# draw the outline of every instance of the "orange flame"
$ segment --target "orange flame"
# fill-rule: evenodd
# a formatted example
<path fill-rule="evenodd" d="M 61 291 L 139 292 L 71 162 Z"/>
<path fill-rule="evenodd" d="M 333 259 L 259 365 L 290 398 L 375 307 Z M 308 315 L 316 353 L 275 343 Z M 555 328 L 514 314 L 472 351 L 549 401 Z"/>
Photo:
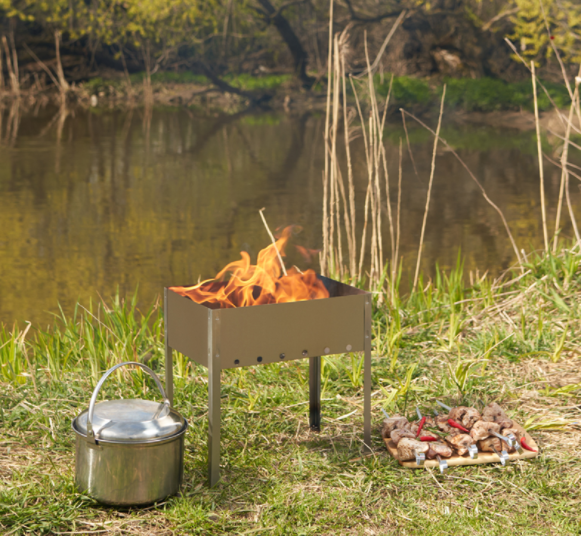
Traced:
<path fill-rule="evenodd" d="M 314 271 L 309 269 L 302 273 L 294 267 L 286 271 L 287 275 L 280 276 L 282 271 L 277 251 L 284 257 L 284 250 L 291 235 L 293 227 L 289 226 L 282 231 L 282 236 L 276 242 L 276 247 L 272 244 L 258 253 L 257 265 L 251 265 L 249 253 L 241 252 L 241 260 L 230 263 L 218 273 L 214 279 L 210 279 L 189 287 L 169 287 L 172 291 L 192 299 L 196 303 L 203 304 L 213 309 L 291 302 L 324 298 L 329 297 L 329 293 Z"/>

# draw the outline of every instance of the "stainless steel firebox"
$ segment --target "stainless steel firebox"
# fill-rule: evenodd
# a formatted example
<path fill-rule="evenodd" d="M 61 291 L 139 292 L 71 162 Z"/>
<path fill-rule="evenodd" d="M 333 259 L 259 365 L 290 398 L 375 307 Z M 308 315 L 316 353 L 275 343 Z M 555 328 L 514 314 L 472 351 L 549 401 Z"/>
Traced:
<path fill-rule="evenodd" d="M 330 298 L 294 302 L 223 309 L 212 309 L 205 305 L 200 305 L 166 287 L 164 296 L 166 363 L 166 394 L 173 405 L 173 368 L 172 349 L 176 350 L 208 369 L 209 409 L 209 482 L 212 487 L 219 479 L 220 455 L 220 376 L 223 369 L 309 358 L 310 425 L 313 430 L 320 430 L 321 416 L 320 391 L 320 356 L 350 352 L 364 352 L 364 443 L 368 449 L 371 443 L 371 294 L 353 287 L 322 276 L 318 276 L 329 292 Z"/>

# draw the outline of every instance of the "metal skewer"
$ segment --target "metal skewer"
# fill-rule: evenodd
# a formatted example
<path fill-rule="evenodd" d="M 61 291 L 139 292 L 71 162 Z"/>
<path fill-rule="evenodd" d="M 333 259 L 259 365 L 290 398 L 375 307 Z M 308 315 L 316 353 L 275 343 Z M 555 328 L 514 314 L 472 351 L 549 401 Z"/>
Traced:
<path fill-rule="evenodd" d="M 385 410 L 384 408 L 380 408 L 384 415 L 386 419 L 389 419 L 390 418 L 388 414 Z"/>
<path fill-rule="evenodd" d="M 446 460 L 444 460 L 438 455 L 437 454 L 437 459 L 439 463 L 440 474 L 441 472 L 442 476 L 448 468 L 448 464 Z"/>
<path fill-rule="evenodd" d="M 473 444 L 468 447 L 468 452 L 470 456 L 471 459 L 477 459 L 478 457 L 478 452 L 479 454 L 478 448 L 476 444 Z"/>
<path fill-rule="evenodd" d="M 422 415 L 418 407 L 416 407 L 416 410 L 419 421 L 420 420 L 422 419 Z"/>
<path fill-rule="evenodd" d="M 441 406 L 441 407 L 449 412 L 452 408 L 439 401 L 436 401 L 437 404 Z"/>
<path fill-rule="evenodd" d="M 512 441 L 513 445 L 516 449 L 519 454 L 521 453 L 523 449 L 522 446 L 517 438 L 513 433 L 509 433 L 506 437 L 510 439 Z"/>
<path fill-rule="evenodd" d="M 506 462 L 509 458 L 509 456 L 506 450 L 502 450 L 499 454 L 495 447 L 491 445 L 493 450 L 497 455 L 499 458 L 499 460 L 504 467 L 506 464 Z"/>
<path fill-rule="evenodd" d="M 511 449 L 515 446 L 511 437 L 505 436 L 502 435 L 496 432 L 492 432 L 492 434 L 506 443 L 509 449 Z"/>
<path fill-rule="evenodd" d="M 415 453 L 416 461 L 416 465 L 419 466 L 423 466 L 425 462 L 426 458 L 425 453 L 420 453 L 416 451 Z"/>

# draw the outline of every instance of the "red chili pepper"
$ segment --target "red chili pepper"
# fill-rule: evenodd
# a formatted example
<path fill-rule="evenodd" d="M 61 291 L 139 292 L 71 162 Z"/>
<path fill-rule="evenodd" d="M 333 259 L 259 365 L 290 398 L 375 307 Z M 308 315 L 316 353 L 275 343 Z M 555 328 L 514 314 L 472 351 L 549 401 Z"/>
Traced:
<path fill-rule="evenodd" d="M 538 452 L 527 444 L 524 438 L 520 441 L 522 447 L 527 450 L 533 452 Z"/>
<path fill-rule="evenodd" d="M 422 436 L 418 439 L 420 439 L 420 441 L 424 441 L 428 442 L 433 441 L 438 441 L 438 439 L 437 437 L 429 436 Z"/>
<path fill-rule="evenodd" d="M 420 421 L 418 427 L 417 434 L 416 432 L 416 437 L 418 437 L 419 436 L 424 425 L 426 421 L 426 417 L 424 415 Z"/>
<path fill-rule="evenodd" d="M 448 419 L 448 421 L 447 421 L 449 425 L 467 433 L 469 433 L 469 430 L 468 430 L 464 427 L 453 420 L 452 419 Z"/>

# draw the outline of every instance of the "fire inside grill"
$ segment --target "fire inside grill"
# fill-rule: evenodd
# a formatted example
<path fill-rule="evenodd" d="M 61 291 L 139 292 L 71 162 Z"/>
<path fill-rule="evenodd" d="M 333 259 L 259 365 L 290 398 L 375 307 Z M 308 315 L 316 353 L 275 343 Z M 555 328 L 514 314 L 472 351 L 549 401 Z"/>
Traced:
<path fill-rule="evenodd" d="M 223 369 L 309 358 L 309 419 L 312 430 L 320 430 L 321 413 L 320 396 L 321 355 L 341 354 L 348 352 L 364 352 L 364 442 L 368 449 L 371 438 L 371 294 L 309 271 L 289 270 L 285 276 L 280 274 L 284 270 L 276 249 L 283 255 L 291 230 L 287 227 L 278 242 L 261 251 L 256 266 L 251 265 L 247 254 L 242 253 L 242 260 L 229 264 L 215 278 L 196 285 L 165 288 L 164 302 L 166 358 L 166 394 L 173 404 L 173 382 L 172 349 L 176 350 L 208 369 L 209 411 L 209 480 L 212 487 L 219 479 L 220 449 L 220 376 Z"/>
<path fill-rule="evenodd" d="M 292 302 L 329 297 L 329 292 L 313 270 L 299 271 L 295 266 L 287 271 L 281 264 L 289 240 L 292 234 L 293 226 L 289 226 L 282 231 L 282 236 L 274 243 L 259 252 L 256 266 L 251 264 L 249 254 L 243 251 L 241 260 L 230 263 L 217 274 L 214 278 L 189 287 L 170 287 L 171 290 L 183 296 L 187 296 L 195 302 L 214 309 Z"/>

